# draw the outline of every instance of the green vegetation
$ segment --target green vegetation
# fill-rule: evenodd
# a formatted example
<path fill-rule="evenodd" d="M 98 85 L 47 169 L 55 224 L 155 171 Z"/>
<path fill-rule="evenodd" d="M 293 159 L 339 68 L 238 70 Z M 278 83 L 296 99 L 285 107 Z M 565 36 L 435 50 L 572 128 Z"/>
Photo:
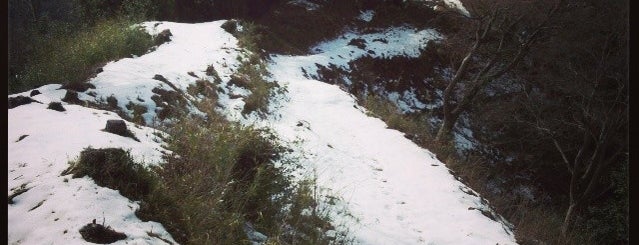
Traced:
<path fill-rule="evenodd" d="M 154 181 L 152 173 L 143 166 L 134 162 L 131 158 L 130 153 L 119 148 L 111 148 L 99 149 L 87 148 L 82 151 L 78 160 L 70 163 L 70 167 L 61 174 L 63 175 L 72 174 L 73 178 L 78 178 L 88 176 L 92 178 L 98 185 L 117 190 L 124 196 L 130 199 L 137 200 L 142 200 L 153 189 Z"/>
<path fill-rule="evenodd" d="M 53 83 L 67 84 L 72 83 L 83 83 L 91 76 L 95 74 L 95 70 L 109 61 L 121 58 L 144 54 L 154 44 L 151 36 L 141 29 L 130 27 L 134 22 L 124 19 L 111 19 L 97 22 L 94 26 L 72 30 L 68 29 L 73 27 L 61 25 L 60 27 L 48 29 L 46 34 L 40 34 L 34 30 L 31 34 L 30 38 L 31 45 L 29 51 L 21 54 L 14 54 L 9 58 L 14 58 L 18 55 L 22 56 L 12 62 L 13 74 L 8 84 L 10 94 L 46 84 Z"/>
<path fill-rule="evenodd" d="M 118 190 L 124 197 L 141 201 L 141 207 L 136 213 L 140 219 L 161 222 L 177 241 L 183 244 L 249 244 L 243 226 L 248 222 L 254 225 L 255 229 L 269 237 L 269 244 L 331 244 L 337 242 L 323 233 L 333 228 L 328 221 L 325 213 L 317 209 L 315 198 L 317 194 L 313 182 L 309 181 L 294 185 L 289 181 L 285 172 L 274 165 L 274 161 L 292 161 L 281 158 L 286 150 L 273 141 L 268 132 L 231 123 L 214 114 L 209 114 L 208 120 L 192 117 L 185 117 L 166 131 L 172 136 L 167 139 L 168 149 L 174 153 L 166 157 L 166 164 L 148 169 L 132 160 L 129 153 L 121 149 L 85 149 L 77 160 L 62 174 L 73 174 L 74 178 L 88 176 L 95 180 L 98 185 Z M 309 214 L 303 210 L 312 210 Z"/>
<path fill-rule="evenodd" d="M 161 222 L 183 243 L 192 244 L 208 244 L 215 243 L 228 244 L 247 243 L 243 228 L 245 222 L 252 222 L 256 229 L 274 239 L 285 239 L 285 225 L 294 225 L 294 220 L 305 218 L 301 210 L 293 209 L 287 212 L 281 208 L 295 204 L 310 205 L 301 199 L 309 195 L 304 188 L 294 188 L 282 171 L 273 165 L 274 161 L 281 161 L 284 149 L 269 138 L 263 131 L 232 124 L 213 114 L 209 114 L 208 120 L 193 118 L 185 118 L 167 131 L 172 137 L 168 138 L 169 150 L 174 152 L 158 172 L 163 183 L 150 201 L 146 203 L 139 213 L 140 217 Z M 288 238 L 287 243 L 294 243 L 308 236 L 314 237 L 321 241 L 322 237 L 314 233 L 307 234 L 293 226 L 296 231 L 300 233 Z M 321 225 L 325 226 L 326 222 L 321 219 Z M 176 215 L 182 218 L 169 218 Z"/>
<path fill-rule="evenodd" d="M 153 44 L 151 36 L 142 30 L 135 28 L 130 28 L 131 22 L 113 20 L 99 23 L 94 27 L 71 36 L 60 34 L 52 34 L 61 36 L 53 37 L 45 43 L 43 42 L 34 53 L 33 58 L 27 62 L 25 70 L 17 75 L 18 87 L 10 87 L 11 91 L 19 91 L 50 83 L 77 83 L 84 82 L 94 71 L 99 65 L 111 60 L 134 55 L 144 54 Z"/>
<path fill-rule="evenodd" d="M 289 180 L 288 173 L 282 168 L 276 167 L 276 162 L 286 165 L 294 164 L 294 159 L 285 157 L 286 149 L 278 144 L 270 132 L 229 122 L 215 112 L 215 96 L 206 96 L 195 104 L 206 114 L 206 118 L 182 113 L 175 117 L 176 122 L 161 127 L 170 136 L 164 140 L 172 154 L 165 156 L 166 163 L 156 167 L 146 168 L 132 160 L 128 153 L 120 149 L 86 149 L 64 174 L 73 174 L 74 178 L 88 175 L 100 185 L 115 189 L 128 198 L 141 201 L 140 209 L 135 212 L 140 219 L 160 222 L 171 233 L 175 240 L 182 244 L 250 244 L 244 229 L 246 224 L 252 224 L 254 229 L 270 237 L 266 244 L 344 244 L 346 236 L 342 234 L 338 237 L 328 237 L 325 232 L 333 229 L 325 211 L 318 208 L 316 198 L 319 191 L 312 180 L 293 183 Z M 187 89 L 192 94 L 215 95 L 214 84 L 204 79 Z"/>
<path fill-rule="evenodd" d="M 260 63 L 255 65 L 249 62 L 243 62 L 238 70 L 238 73 L 244 75 L 248 80 L 247 87 L 252 93 L 244 99 L 245 104 L 242 113 L 247 114 L 256 111 L 261 114 L 268 113 L 268 107 L 271 96 L 278 92 L 277 89 L 281 87 L 275 82 L 269 82 L 264 79 L 266 69 L 260 60 Z"/>
<path fill-rule="evenodd" d="M 284 88 L 280 87 L 277 81 L 268 81 L 264 78 L 269 75 L 267 69 L 266 65 L 261 58 L 262 52 L 258 45 L 264 38 L 258 31 L 258 25 L 251 22 L 243 21 L 239 23 L 233 19 L 224 23 L 223 26 L 237 38 L 239 46 L 250 51 L 243 57 L 237 57 L 241 62 L 240 66 L 235 74 L 231 78 L 228 84 L 233 84 L 236 86 L 246 88 L 252 93 L 244 99 L 245 104 L 242 113 L 247 114 L 255 111 L 262 115 L 268 112 L 269 99 L 275 94 L 283 92 Z M 242 25 L 242 31 L 237 31 L 237 25 Z"/>

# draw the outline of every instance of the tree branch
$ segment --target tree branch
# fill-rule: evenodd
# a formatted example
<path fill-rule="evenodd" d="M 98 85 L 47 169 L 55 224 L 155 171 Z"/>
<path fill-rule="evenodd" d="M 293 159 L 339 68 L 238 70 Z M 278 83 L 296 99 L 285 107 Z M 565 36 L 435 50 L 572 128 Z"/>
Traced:
<path fill-rule="evenodd" d="M 557 140 L 553 137 L 552 140 L 555 147 L 559 152 L 566 166 L 572 175 L 573 173 L 574 175 L 574 170 L 571 165 L 567 158 L 565 153 L 559 144 Z"/>

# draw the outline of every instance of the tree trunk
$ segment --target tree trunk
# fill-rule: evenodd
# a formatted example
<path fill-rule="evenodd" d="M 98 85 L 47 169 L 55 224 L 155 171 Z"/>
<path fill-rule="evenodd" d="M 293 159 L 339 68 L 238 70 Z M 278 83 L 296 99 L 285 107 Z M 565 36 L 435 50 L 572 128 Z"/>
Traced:
<path fill-rule="evenodd" d="M 449 116 L 444 118 L 443 122 L 439 129 L 435 139 L 435 141 L 440 142 L 448 141 L 451 137 L 452 130 L 454 125 L 456 121 L 456 118 L 452 118 L 452 116 Z"/>
<path fill-rule="evenodd" d="M 561 231 L 562 237 L 566 237 L 570 225 L 571 225 L 573 217 L 574 217 L 575 211 L 577 204 L 575 203 L 571 203 L 566 213 L 564 221 L 562 225 L 562 229 Z"/>

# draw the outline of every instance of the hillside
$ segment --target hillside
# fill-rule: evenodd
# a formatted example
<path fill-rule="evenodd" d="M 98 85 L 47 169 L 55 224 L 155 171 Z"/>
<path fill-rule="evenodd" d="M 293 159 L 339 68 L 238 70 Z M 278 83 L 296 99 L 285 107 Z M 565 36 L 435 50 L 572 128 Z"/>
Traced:
<path fill-rule="evenodd" d="M 627 124 L 622 114 L 607 121 L 584 116 L 602 135 L 598 145 L 573 145 L 579 135 L 547 114 L 535 114 L 533 103 L 542 109 L 556 107 L 548 93 L 573 93 L 572 87 L 553 90 L 534 83 L 523 85 L 537 67 L 529 64 L 543 61 L 546 67 L 557 66 L 534 52 L 549 52 L 544 45 L 530 46 L 530 58 L 518 63 L 520 47 L 487 35 L 501 32 L 486 27 L 482 46 L 463 36 L 474 34 L 471 14 L 483 13 L 473 2 L 468 9 L 459 1 L 366 1 L 340 5 L 329 1 L 274 1 L 261 12 L 236 12 L 233 19 L 199 21 L 205 11 L 179 17 L 198 21 L 140 21 L 128 27 L 126 52 L 138 52 L 77 68 L 82 80 L 54 84 L 36 79 L 46 73 L 29 73 L 41 63 L 26 63 L 23 84 L 8 86 L 21 92 L 9 94 L 8 127 L 8 244 L 85 244 L 89 243 L 138 244 L 562 244 L 595 243 L 597 238 L 581 234 L 603 234 L 598 239 L 623 239 L 622 204 L 616 195 L 623 195 L 624 144 L 613 136 Z M 586 110 L 594 115 L 612 115 L 624 105 L 601 111 L 608 98 L 623 98 L 623 86 L 613 87 L 613 80 L 605 80 L 602 95 L 594 94 Z M 567 174 L 578 175 L 580 152 L 588 152 L 595 174 L 586 169 L 582 176 L 602 194 L 590 197 L 591 188 L 574 190 Z M 508 143 L 520 134 L 543 135 L 522 144 L 532 146 L 529 154 Z M 557 159 L 570 160 L 575 148 L 581 149 L 567 172 Z M 516 130 L 517 124 L 535 119 L 537 128 Z M 523 19 L 526 24 L 554 22 L 552 9 L 547 20 Z M 591 226 L 615 216 L 608 230 Z M 127 127 L 117 133 L 109 128 L 119 120 Z M 538 43 L 562 35 L 540 35 Z M 611 162 L 610 168 L 597 167 L 596 161 Z M 537 160 L 543 163 L 526 168 L 528 162 Z M 87 29 L 100 34 L 100 24 Z M 500 74 L 478 86 L 485 77 Z M 521 34 L 519 40 L 538 38 Z M 455 118 L 447 134 L 445 125 Z M 608 69 L 617 69 L 614 59 Z M 518 61 L 511 68 L 508 59 Z M 453 87 L 460 73 L 459 87 Z M 30 82 L 33 89 L 22 89 Z"/>

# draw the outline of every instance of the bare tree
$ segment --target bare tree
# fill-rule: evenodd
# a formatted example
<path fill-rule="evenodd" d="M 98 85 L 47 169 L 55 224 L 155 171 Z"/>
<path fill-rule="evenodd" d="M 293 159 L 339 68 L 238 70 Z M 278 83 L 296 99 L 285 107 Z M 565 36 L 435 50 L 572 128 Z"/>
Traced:
<path fill-rule="evenodd" d="M 613 188 L 607 176 L 613 167 L 628 157 L 627 127 L 628 123 L 627 31 L 624 22 L 623 5 L 611 7 L 599 8 L 592 6 L 587 10 L 570 18 L 561 38 L 573 44 L 560 47 L 569 52 L 569 57 L 552 57 L 564 71 L 558 74 L 541 76 L 546 81 L 557 81 L 551 89 L 559 93 L 540 92 L 530 89 L 526 92 L 527 100 L 525 107 L 532 117 L 527 123 L 552 144 L 569 173 L 568 192 L 569 201 L 561 230 L 565 238 L 579 209 L 587 207 L 592 201 Z M 591 23 L 583 20 L 583 15 L 593 18 Z M 584 39 L 583 32 L 602 34 L 598 35 L 589 34 Z M 579 23 L 583 27 L 576 30 L 574 23 Z M 595 19 L 588 11 L 596 12 Z M 553 108 L 548 110 L 550 103 L 554 103 Z"/>
<path fill-rule="evenodd" d="M 523 1 L 478 1 L 469 5 L 472 16 L 471 20 L 474 24 L 474 28 L 470 31 L 474 34 L 472 44 L 465 52 L 452 77 L 448 80 L 447 85 L 443 93 L 443 121 L 436 136 L 436 141 L 446 141 L 450 139 L 451 132 L 460 115 L 467 110 L 481 91 L 491 82 L 500 78 L 517 66 L 540 36 L 542 31 L 548 28 L 550 21 L 560 8 L 562 1 L 558 0 L 552 4 L 550 9 L 543 10 L 543 7 L 528 5 Z"/>
<path fill-rule="evenodd" d="M 595 90 L 599 89 L 597 85 L 593 87 L 593 92 L 588 96 L 581 97 L 579 103 L 574 104 L 575 110 L 572 114 L 572 120 L 564 121 L 554 118 L 545 118 L 536 111 L 535 122 L 530 124 L 550 140 L 558 153 L 570 174 L 569 187 L 569 204 L 562 227 L 562 235 L 566 234 L 578 209 L 583 207 L 596 198 L 610 190 L 612 187 L 611 183 L 603 181 L 611 166 L 620 161 L 627 155 L 627 150 L 624 146 L 625 139 L 621 137 L 627 125 L 627 102 L 623 98 L 627 98 L 626 87 L 621 84 L 616 91 L 615 98 L 611 100 L 606 100 L 596 97 Z M 566 140 L 574 137 L 564 135 L 565 127 L 570 127 L 580 133 L 581 140 L 577 142 Z M 535 104 L 527 109 L 534 111 Z"/>

